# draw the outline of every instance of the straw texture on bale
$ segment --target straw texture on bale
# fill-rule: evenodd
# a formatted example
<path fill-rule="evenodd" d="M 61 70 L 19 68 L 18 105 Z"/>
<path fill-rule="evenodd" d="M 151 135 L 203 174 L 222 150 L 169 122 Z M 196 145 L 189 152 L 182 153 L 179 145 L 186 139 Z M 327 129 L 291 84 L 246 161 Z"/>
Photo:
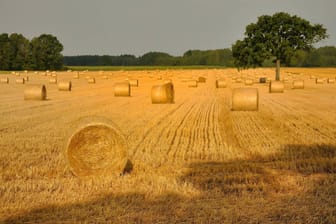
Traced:
<path fill-rule="evenodd" d="M 95 84 L 95 78 L 88 78 L 87 80 L 89 84 Z"/>
<path fill-rule="evenodd" d="M 202 77 L 198 77 L 198 82 L 201 83 L 205 83 L 206 82 L 206 78 L 201 76 Z"/>
<path fill-rule="evenodd" d="M 226 88 L 227 87 L 227 83 L 226 80 L 222 79 L 218 79 L 220 80 L 216 80 L 216 88 Z"/>
<path fill-rule="evenodd" d="M 269 92 L 272 93 L 283 93 L 284 91 L 284 83 L 280 81 L 271 81 L 269 84 Z"/>
<path fill-rule="evenodd" d="M 324 79 L 320 78 L 316 78 L 316 84 L 323 84 L 324 83 Z"/>
<path fill-rule="evenodd" d="M 130 86 L 134 87 L 138 87 L 138 80 L 136 79 L 130 79 L 129 82 Z"/>
<path fill-rule="evenodd" d="M 71 91 L 72 85 L 73 84 L 69 81 L 62 81 L 58 83 L 58 90 L 61 91 Z"/>
<path fill-rule="evenodd" d="M 304 89 L 304 80 L 294 80 L 293 83 L 293 89 Z"/>
<path fill-rule="evenodd" d="M 116 83 L 114 86 L 114 95 L 117 96 L 124 96 L 126 97 L 131 96 L 131 92 L 130 83 L 128 82 L 119 82 L 121 83 Z"/>
<path fill-rule="evenodd" d="M 49 78 L 49 83 L 52 84 L 57 84 L 57 79 L 55 78 L 51 78 L 50 80 Z"/>
<path fill-rule="evenodd" d="M 195 80 L 188 80 L 187 84 L 188 82 L 188 87 L 197 87 L 198 85 L 197 81 Z"/>
<path fill-rule="evenodd" d="M 246 79 L 245 81 L 245 85 L 253 85 L 253 80 L 251 79 Z"/>
<path fill-rule="evenodd" d="M 25 79 L 23 78 L 18 78 L 17 80 L 16 78 L 16 83 L 19 84 L 24 84 L 25 83 Z"/>
<path fill-rule="evenodd" d="M 68 141 L 65 152 L 69 167 L 73 174 L 77 176 L 94 176 L 101 175 L 122 174 L 131 170 L 132 167 L 127 157 L 127 143 L 124 137 L 114 126 L 106 122 L 92 122 L 79 127 L 71 136 Z"/>
<path fill-rule="evenodd" d="M 7 77 L 5 78 L 0 78 L 0 83 L 8 84 L 9 82 L 9 78 Z"/>
<path fill-rule="evenodd" d="M 47 96 L 47 94 L 46 87 L 43 85 L 27 85 L 24 91 L 24 100 L 46 100 Z"/>
<path fill-rule="evenodd" d="M 260 78 L 259 79 L 259 83 L 266 83 L 266 77 L 262 77 Z"/>
<path fill-rule="evenodd" d="M 331 78 L 328 78 L 328 83 L 335 83 L 335 79 Z"/>
<path fill-rule="evenodd" d="M 259 96 L 258 89 L 256 88 L 234 88 L 232 94 L 232 110 L 235 111 L 257 111 L 259 106 Z"/>
<path fill-rule="evenodd" d="M 153 86 L 151 92 L 151 99 L 153 104 L 163 104 L 174 103 L 174 87 L 172 83 L 165 83 L 167 84 L 157 85 Z"/>

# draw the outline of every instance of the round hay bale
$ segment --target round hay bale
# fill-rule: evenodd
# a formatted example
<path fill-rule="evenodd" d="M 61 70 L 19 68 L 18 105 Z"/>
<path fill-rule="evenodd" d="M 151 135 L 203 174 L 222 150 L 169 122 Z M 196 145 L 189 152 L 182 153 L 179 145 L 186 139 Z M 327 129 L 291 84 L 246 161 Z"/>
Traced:
<path fill-rule="evenodd" d="M 235 111 L 257 111 L 259 106 L 259 98 L 258 89 L 256 88 L 234 88 L 232 94 L 232 110 Z"/>
<path fill-rule="evenodd" d="M 222 79 L 218 79 L 220 80 L 216 80 L 216 88 L 226 88 L 227 87 L 227 83 L 226 80 Z"/>
<path fill-rule="evenodd" d="M 250 85 L 248 86 L 253 85 L 253 80 L 251 79 L 246 79 L 245 81 L 245 85 Z"/>
<path fill-rule="evenodd" d="M 293 89 L 304 89 L 304 80 L 294 80 L 293 83 Z"/>
<path fill-rule="evenodd" d="M 25 83 L 25 79 L 23 78 L 19 78 L 15 80 L 16 84 L 24 84 Z"/>
<path fill-rule="evenodd" d="M 73 174 L 77 176 L 84 176 L 103 175 L 118 174 L 120 175 L 131 170 L 132 166 L 127 157 L 127 143 L 124 137 L 121 133 L 111 122 L 101 121 L 94 121 L 82 125 L 78 128 L 75 131 L 70 137 L 65 148 L 65 154 L 70 169 Z"/>
<path fill-rule="evenodd" d="M 74 75 L 73 78 L 75 79 L 79 79 L 79 72 L 76 72 L 78 73 Z"/>
<path fill-rule="evenodd" d="M 102 75 L 102 79 L 106 79 L 104 80 L 108 79 L 108 76 L 104 75 L 103 77 Z"/>
<path fill-rule="evenodd" d="M 198 78 L 198 82 L 201 83 L 205 83 L 206 82 L 206 78 L 201 76 L 199 77 Z"/>
<path fill-rule="evenodd" d="M 271 81 L 269 84 L 269 92 L 272 93 L 283 93 L 284 91 L 284 83 L 280 81 Z"/>
<path fill-rule="evenodd" d="M 259 83 L 266 83 L 266 77 L 262 77 L 260 78 L 259 79 Z"/>
<path fill-rule="evenodd" d="M 151 99 L 153 104 L 163 104 L 174 103 L 174 85 L 171 83 L 165 83 L 167 84 L 157 85 L 153 86 L 151 92 Z"/>
<path fill-rule="evenodd" d="M 195 80 L 188 80 L 187 84 L 188 82 L 188 87 L 197 87 L 198 86 L 198 82 Z"/>
<path fill-rule="evenodd" d="M 328 78 L 328 83 L 330 84 L 335 83 L 335 79 L 333 78 Z"/>
<path fill-rule="evenodd" d="M 24 91 L 24 100 L 46 100 L 47 96 L 47 94 L 46 87 L 43 85 L 27 85 Z"/>
<path fill-rule="evenodd" d="M 52 73 L 51 77 L 57 77 L 57 74 L 56 73 Z"/>
<path fill-rule="evenodd" d="M 57 79 L 56 78 L 53 78 L 49 79 L 49 84 L 57 84 Z"/>
<path fill-rule="evenodd" d="M 322 78 L 316 78 L 316 81 L 315 79 L 316 84 L 323 84 L 324 83 L 324 79 Z"/>
<path fill-rule="evenodd" d="M 71 81 L 62 81 L 58 83 L 58 90 L 61 91 L 71 91 L 72 85 Z"/>
<path fill-rule="evenodd" d="M 3 78 L 0 78 L 0 83 L 7 84 L 9 83 L 9 78 L 7 77 Z"/>
<path fill-rule="evenodd" d="M 96 82 L 95 83 L 95 78 L 88 78 L 87 80 L 88 84 L 95 84 Z"/>
<path fill-rule="evenodd" d="M 29 76 L 27 76 L 25 77 L 22 78 L 27 82 L 29 81 Z"/>
<path fill-rule="evenodd" d="M 130 79 L 129 82 L 130 86 L 134 87 L 138 87 L 138 80 L 136 79 Z"/>
<path fill-rule="evenodd" d="M 235 81 L 235 83 L 242 83 L 243 79 L 242 81 L 242 78 L 237 78 Z"/>
<path fill-rule="evenodd" d="M 114 95 L 118 97 L 119 96 L 124 96 L 126 97 L 131 96 L 131 92 L 130 83 L 128 82 L 119 82 L 121 83 L 116 83 L 114 86 Z"/>
<path fill-rule="evenodd" d="M 172 83 L 172 80 L 170 79 L 167 79 L 163 80 L 164 85 L 165 84 L 168 83 Z"/>

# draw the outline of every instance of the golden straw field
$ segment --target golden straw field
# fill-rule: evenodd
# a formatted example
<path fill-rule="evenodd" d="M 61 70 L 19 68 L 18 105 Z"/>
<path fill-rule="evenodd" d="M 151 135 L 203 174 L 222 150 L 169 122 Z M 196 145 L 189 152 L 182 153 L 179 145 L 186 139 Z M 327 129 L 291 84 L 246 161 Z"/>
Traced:
<path fill-rule="evenodd" d="M 336 69 L 326 69 L 281 68 L 281 74 L 285 87 L 284 93 L 269 93 L 268 83 L 256 83 L 245 87 L 244 80 L 265 77 L 274 79 L 275 73 L 274 69 L 252 69 L 239 72 L 235 69 L 129 71 L 80 72 L 78 79 L 73 77 L 78 72 L 57 72 L 57 81 L 71 81 L 71 91 L 59 91 L 57 85 L 49 82 L 52 74 L 27 72 L 19 77 L 30 77 L 24 84 L 15 83 L 18 75 L 7 73 L 0 76 L 9 78 L 9 83 L 0 83 L 0 223 L 336 223 L 336 84 L 326 80 L 336 78 Z M 77 177 L 71 172 L 64 152 L 69 138 L 83 120 L 98 120 L 102 117 L 110 120 L 125 137 L 127 144 L 127 155 L 133 166 L 132 171 L 121 175 L 115 174 L 100 176 Z M 232 111 L 232 89 L 238 87 L 259 88 L 259 111 Z M 168 78 L 174 83 L 175 95 L 174 104 L 151 104 L 151 86 L 164 83 Z M 24 87 L 30 84 L 44 84 L 47 91 L 47 101 L 24 101 Z M 114 85 L 127 79 L 138 79 L 138 86 L 131 86 L 131 97 L 114 97 Z M 304 89 L 292 89 L 292 81 L 299 79 L 304 79 Z M 196 87 L 188 87 L 190 80 L 206 77 L 206 83 L 198 82 Z M 216 88 L 216 79 L 226 79 L 227 88 Z M 88 78 L 95 78 L 95 83 L 88 83 Z M 316 77 L 324 81 L 316 85 Z M 244 81 L 237 84 L 237 78 Z"/>

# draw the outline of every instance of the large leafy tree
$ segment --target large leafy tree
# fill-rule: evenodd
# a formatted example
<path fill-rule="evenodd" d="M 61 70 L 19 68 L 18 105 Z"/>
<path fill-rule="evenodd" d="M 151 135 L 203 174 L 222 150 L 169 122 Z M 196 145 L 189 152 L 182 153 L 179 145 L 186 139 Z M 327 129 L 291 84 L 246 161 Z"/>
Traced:
<path fill-rule="evenodd" d="M 249 24 L 246 28 L 244 40 L 239 40 L 232 46 L 233 56 L 235 60 L 235 65 L 239 68 L 245 68 L 261 66 L 266 59 L 274 58 L 276 62 L 276 80 L 280 80 L 280 61 L 286 62 L 290 58 L 299 50 L 308 50 L 317 42 L 328 37 L 326 30 L 321 24 L 312 25 L 310 22 L 297 16 L 292 16 L 287 13 L 281 12 L 271 16 L 265 15 L 258 17 L 258 22 Z"/>
<path fill-rule="evenodd" d="M 25 38 L 22 34 L 21 34 L 14 33 L 9 36 L 10 50 L 9 52 L 8 52 L 11 63 L 11 65 L 10 69 L 15 70 L 31 69 L 30 68 L 30 47 L 29 40 Z"/>
<path fill-rule="evenodd" d="M 63 57 L 61 53 L 62 49 L 63 51 L 63 46 L 58 40 L 55 36 L 48 34 L 43 34 L 38 37 L 32 39 L 31 43 L 32 57 L 32 61 L 35 66 L 35 69 L 42 70 L 50 69 L 53 70 L 57 70 L 62 68 L 63 62 Z"/>

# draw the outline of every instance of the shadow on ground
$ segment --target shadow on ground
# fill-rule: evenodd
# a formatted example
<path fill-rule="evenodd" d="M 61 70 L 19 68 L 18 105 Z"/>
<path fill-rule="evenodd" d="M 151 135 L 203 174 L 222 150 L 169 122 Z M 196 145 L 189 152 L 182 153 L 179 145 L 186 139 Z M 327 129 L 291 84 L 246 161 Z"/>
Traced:
<path fill-rule="evenodd" d="M 206 162 L 189 164 L 187 171 L 179 180 L 181 184 L 185 182 L 190 183 L 201 191 L 200 196 L 192 198 L 179 195 L 166 193 L 154 199 L 148 199 L 142 194 L 111 194 L 85 203 L 71 204 L 61 207 L 53 205 L 38 209 L 32 210 L 24 214 L 3 220 L 4 223 L 74 223 L 78 222 L 91 223 L 336 223 L 336 145 L 286 145 L 279 154 L 265 157 L 257 155 L 248 160 L 240 160 L 222 163 L 216 162 Z"/>

